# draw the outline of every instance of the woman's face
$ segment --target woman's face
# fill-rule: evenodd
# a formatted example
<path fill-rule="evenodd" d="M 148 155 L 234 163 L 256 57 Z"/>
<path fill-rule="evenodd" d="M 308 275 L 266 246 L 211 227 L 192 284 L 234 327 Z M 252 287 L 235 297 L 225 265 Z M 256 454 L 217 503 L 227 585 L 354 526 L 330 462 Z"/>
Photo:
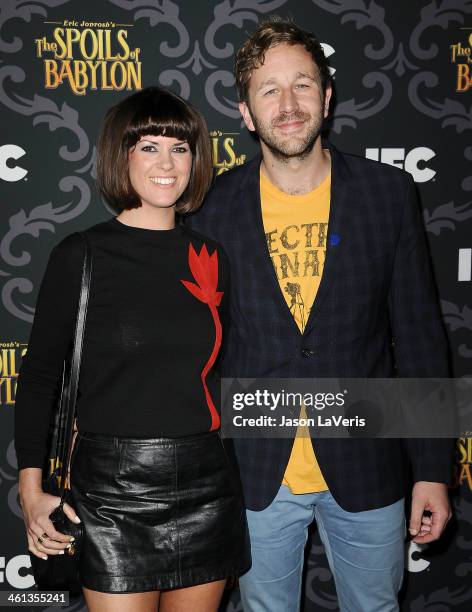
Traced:
<path fill-rule="evenodd" d="M 128 152 L 129 177 L 132 186 L 140 198 L 142 206 L 149 206 L 155 208 L 168 208 L 173 206 L 187 187 L 190 177 L 192 166 L 192 155 L 188 143 L 172 137 L 148 135 L 142 137 Z"/>

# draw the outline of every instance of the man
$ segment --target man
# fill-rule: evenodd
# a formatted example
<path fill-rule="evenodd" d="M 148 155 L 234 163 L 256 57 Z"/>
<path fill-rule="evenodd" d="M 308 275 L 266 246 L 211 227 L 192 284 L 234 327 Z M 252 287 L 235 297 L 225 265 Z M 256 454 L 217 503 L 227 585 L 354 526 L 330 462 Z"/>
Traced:
<path fill-rule="evenodd" d="M 392 377 L 396 370 L 402 377 L 448 377 L 446 341 L 437 304 L 413 182 L 403 171 L 337 151 L 332 145 L 324 149 L 319 132 L 330 108 L 331 88 L 327 63 L 318 40 L 289 21 L 273 20 L 261 24 L 238 52 L 235 67 L 241 114 L 248 129 L 259 136 L 262 154 L 243 166 L 221 175 L 200 212 L 190 222 L 192 227 L 222 243 L 230 259 L 232 275 L 231 318 L 222 364 L 223 376 L 262 378 Z M 235 440 L 247 508 L 254 566 L 239 582 L 245 612 L 291 612 L 299 609 L 302 568 L 308 526 L 315 517 L 335 581 L 340 608 L 344 612 L 387 612 L 398 610 L 397 595 L 402 582 L 405 531 L 404 506 L 407 459 L 411 464 L 414 483 L 409 530 L 417 543 L 428 543 L 439 537 L 450 517 L 447 489 L 451 461 L 448 441 L 375 439 L 316 439 L 296 436 L 294 440 Z"/>

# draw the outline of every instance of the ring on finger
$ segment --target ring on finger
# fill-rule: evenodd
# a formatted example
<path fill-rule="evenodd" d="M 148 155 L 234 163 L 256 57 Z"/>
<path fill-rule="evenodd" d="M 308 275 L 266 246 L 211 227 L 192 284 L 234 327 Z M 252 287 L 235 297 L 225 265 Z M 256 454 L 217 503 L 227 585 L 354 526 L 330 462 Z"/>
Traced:
<path fill-rule="evenodd" d="M 44 540 L 48 538 L 48 535 L 45 533 L 42 534 L 42 535 L 38 537 L 37 541 L 41 544 L 43 544 Z"/>

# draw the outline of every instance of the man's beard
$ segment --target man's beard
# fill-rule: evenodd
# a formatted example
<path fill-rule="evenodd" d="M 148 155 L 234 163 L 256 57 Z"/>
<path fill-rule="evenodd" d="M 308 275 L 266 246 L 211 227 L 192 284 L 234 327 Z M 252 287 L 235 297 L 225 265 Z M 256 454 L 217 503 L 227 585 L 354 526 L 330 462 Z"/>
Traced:
<path fill-rule="evenodd" d="M 295 111 L 290 113 L 282 112 L 268 124 L 258 120 L 249 107 L 248 108 L 249 112 L 257 134 L 261 140 L 279 160 L 287 162 L 288 160 L 296 158 L 302 160 L 310 154 L 321 131 L 323 120 L 323 116 L 321 113 L 314 118 L 310 114 L 299 111 Z M 308 129 L 303 137 L 294 137 L 278 138 L 275 133 L 275 128 L 279 125 L 293 120 L 298 121 L 304 121 Z"/>

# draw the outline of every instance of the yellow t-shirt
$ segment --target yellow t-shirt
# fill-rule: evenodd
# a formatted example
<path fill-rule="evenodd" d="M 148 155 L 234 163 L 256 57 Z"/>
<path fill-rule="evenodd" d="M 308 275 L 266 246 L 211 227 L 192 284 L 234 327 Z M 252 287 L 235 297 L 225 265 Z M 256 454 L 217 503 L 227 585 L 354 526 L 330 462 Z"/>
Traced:
<path fill-rule="evenodd" d="M 283 192 L 273 185 L 261 169 L 260 178 L 261 208 L 268 249 L 280 286 L 288 307 L 301 332 L 303 332 L 318 290 L 324 266 L 330 204 L 331 177 L 329 174 L 318 187 L 309 193 L 301 195 L 290 195 Z M 294 440 L 290 458 L 284 475 L 283 484 L 287 485 L 293 494 L 316 492 L 328 489 L 318 464 L 309 433 L 305 428 L 300 427 Z M 302 416 L 306 410 L 302 407 Z"/>

